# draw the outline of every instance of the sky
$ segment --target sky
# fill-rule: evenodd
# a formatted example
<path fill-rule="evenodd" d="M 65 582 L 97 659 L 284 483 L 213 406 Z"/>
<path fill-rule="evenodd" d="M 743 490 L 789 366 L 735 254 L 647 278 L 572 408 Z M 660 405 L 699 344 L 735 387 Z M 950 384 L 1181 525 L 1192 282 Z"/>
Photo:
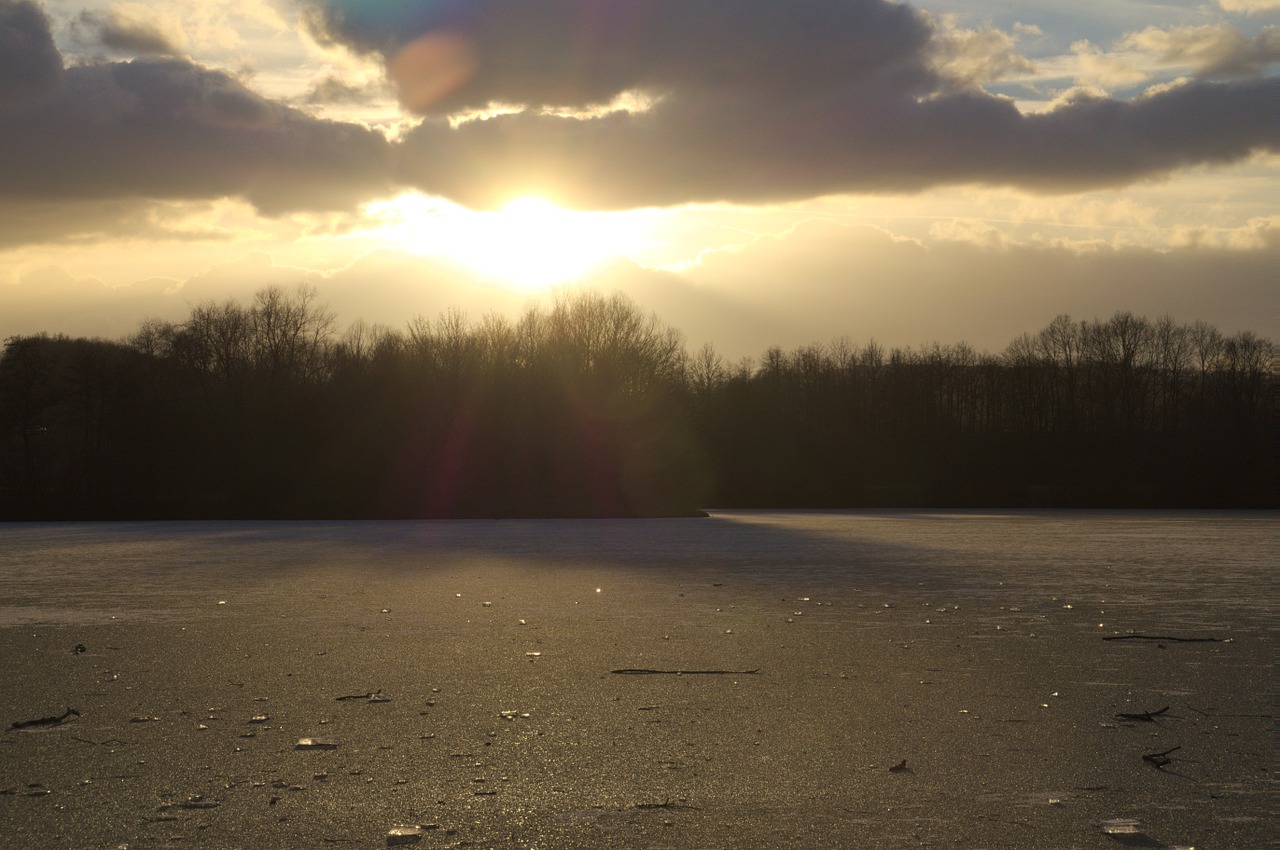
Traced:
<path fill-rule="evenodd" d="M 247 298 L 266 285 L 313 285 L 344 327 L 358 320 L 395 327 L 451 309 L 510 316 L 574 287 L 622 292 L 685 333 L 691 349 L 709 342 L 730 359 L 843 338 L 900 346 L 962 342 L 993 352 L 1064 313 L 1078 319 L 1105 318 L 1120 310 L 1278 336 L 1280 309 L 1280 0 L 1078 0 L 918 0 L 164 0 L 0 0 L 0 337 L 41 332 L 124 338 L 146 317 L 181 321 L 196 304 Z"/>

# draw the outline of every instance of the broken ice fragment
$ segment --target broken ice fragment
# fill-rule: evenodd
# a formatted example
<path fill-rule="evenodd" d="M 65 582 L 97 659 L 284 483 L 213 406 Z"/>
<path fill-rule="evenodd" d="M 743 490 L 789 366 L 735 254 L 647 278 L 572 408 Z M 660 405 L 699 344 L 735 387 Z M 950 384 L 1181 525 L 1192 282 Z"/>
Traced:
<path fill-rule="evenodd" d="M 1101 822 L 1100 826 L 1104 834 L 1110 835 L 1135 834 L 1139 833 L 1139 821 L 1132 819 L 1120 818 L 1108 820 Z"/>
<path fill-rule="evenodd" d="M 401 846 L 419 843 L 426 831 L 438 828 L 436 824 L 424 824 L 422 825 L 401 825 L 392 827 L 388 832 L 386 838 L 386 846 Z"/>
<path fill-rule="evenodd" d="M 333 750 L 338 748 L 338 744 L 334 741 L 310 738 L 300 738 L 295 745 L 295 750 Z"/>
<path fill-rule="evenodd" d="M 386 842 L 387 846 L 400 846 L 414 844 L 421 841 L 422 835 L 421 831 L 410 831 L 411 828 L 393 828 L 386 837 Z"/>

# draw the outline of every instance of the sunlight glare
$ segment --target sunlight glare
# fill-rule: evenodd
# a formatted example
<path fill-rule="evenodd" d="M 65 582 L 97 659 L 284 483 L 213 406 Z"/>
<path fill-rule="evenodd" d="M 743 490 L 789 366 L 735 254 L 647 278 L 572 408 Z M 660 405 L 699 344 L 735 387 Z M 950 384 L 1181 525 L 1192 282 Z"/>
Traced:
<path fill-rule="evenodd" d="M 625 258 L 643 247 L 651 229 L 644 211 L 616 212 L 585 212 L 562 209 L 542 197 L 530 196 L 514 199 L 496 211 L 475 211 L 444 201 L 412 193 L 369 205 L 365 212 L 384 224 L 361 235 L 374 236 L 415 253 L 437 256 L 519 289 L 531 291 L 569 283 L 612 259 Z"/>

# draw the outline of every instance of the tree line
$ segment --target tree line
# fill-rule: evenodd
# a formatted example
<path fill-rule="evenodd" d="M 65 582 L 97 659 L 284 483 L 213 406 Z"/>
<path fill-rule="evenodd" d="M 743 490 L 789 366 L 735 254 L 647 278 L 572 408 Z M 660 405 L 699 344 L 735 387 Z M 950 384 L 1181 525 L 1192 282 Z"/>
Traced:
<path fill-rule="evenodd" d="M 681 334 L 620 295 L 565 294 L 510 321 L 492 314 L 474 323 L 455 310 L 396 329 L 357 322 L 343 331 L 312 287 L 262 289 L 249 304 L 205 302 L 181 322 L 146 321 L 125 341 L 42 336 L 10 337 L 0 355 L 0 517 L 404 517 L 689 515 L 703 507 L 1022 506 L 1275 506 L 1272 344 L 1250 332 L 1226 336 L 1204 322 L 1153 321 L 1123 311 L 1106 320 L 1074 321 L 1064 315 L 993 355 L 959 344 L 890 349 L 844 339 L 727 363 L 710 345 L 690 353 Z"/>

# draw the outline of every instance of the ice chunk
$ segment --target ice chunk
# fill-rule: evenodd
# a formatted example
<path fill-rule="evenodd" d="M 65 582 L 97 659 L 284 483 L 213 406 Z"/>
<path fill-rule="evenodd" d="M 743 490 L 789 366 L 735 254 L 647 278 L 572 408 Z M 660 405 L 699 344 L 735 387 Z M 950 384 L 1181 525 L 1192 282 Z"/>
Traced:
<path fill-rule="evenodd" d="M 418 843 L 427 832 L 436 829 L 439 825 L 434 824 L 410 825 L 398 825 L 391 828 L 386 835 L 386 846 L 404 846 Z"/>
<path fill-rule="evenodd" d="M 338 748 L 337 742 L 327 740 L 311 738 L 300 738 L 295 745 L 295 750 L 333 750 Z"/>
<path fill-rule="evenodd" d="M 1120 818 L 1103 821 L 1100 825 L 1104 834 L 1111 835 L 1116 835 L 1137 834 L 1139 831 L 1139 821 L 1132 819 Z"/>

